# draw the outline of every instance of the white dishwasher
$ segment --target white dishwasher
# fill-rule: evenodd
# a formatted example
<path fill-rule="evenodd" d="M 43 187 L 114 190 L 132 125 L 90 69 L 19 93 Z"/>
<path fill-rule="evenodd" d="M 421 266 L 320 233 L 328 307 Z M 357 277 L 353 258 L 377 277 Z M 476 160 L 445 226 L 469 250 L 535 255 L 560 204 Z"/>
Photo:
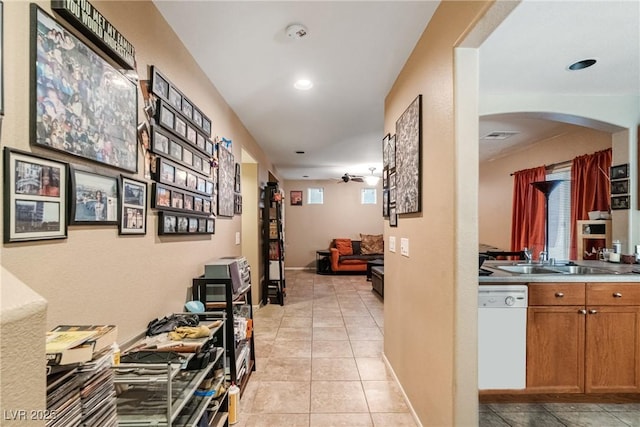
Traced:
<path fill-rule="evenodd" d="M 524 389 L 526 385 L 526 333 L 528 294 L 526 285 L 480 285 L 478 295 L 478 386 L 479 390 L 510 389 Z"/>

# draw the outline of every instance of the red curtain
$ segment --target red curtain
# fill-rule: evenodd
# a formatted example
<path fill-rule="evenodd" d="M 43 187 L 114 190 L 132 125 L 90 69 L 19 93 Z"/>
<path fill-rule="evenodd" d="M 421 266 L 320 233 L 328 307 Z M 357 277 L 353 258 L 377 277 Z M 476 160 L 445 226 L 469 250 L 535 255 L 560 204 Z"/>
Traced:
<path fill-rule="evenodd" d="M 604 211 L 609 211 L 610 207 L 610 188 L 609 173 L 612 161 L 612 149 L 607 149 L 593 154 L 576 157 L 573 161 L 572 166 L 571 211 L 571 238 L 570 259 L 577 259 L 577 254 L 576 247 L 577 221 L 588 219 L 588 212 L 597 210 Z"/>
<path fill-rule="evenodd" d="M 515 172 L 514 177 L 512 214 L 511 247 L 511 251 L 519 251 L 526 247 L 530 250 L 535 259 L 539 253 L 544 250 L 545 232 L 545 199 L 543 194 L 530 184 L 533 182 L 546 180 L 546 171 L 544 166 L 536 168 Z"/>

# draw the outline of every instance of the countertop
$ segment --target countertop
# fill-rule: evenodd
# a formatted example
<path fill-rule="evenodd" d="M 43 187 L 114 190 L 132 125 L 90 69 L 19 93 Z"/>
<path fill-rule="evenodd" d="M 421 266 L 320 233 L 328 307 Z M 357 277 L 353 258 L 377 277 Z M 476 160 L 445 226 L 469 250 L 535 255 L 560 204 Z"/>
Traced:
<path fill-rule="evenodd" d="M 522 261 L 485 261 L 481 268 L 485 270 L 492 271 L 491 275 L 483 276 L 479 276 L 479 281 L 480 285 L 484 284 L 517 283 L 569 283 L 574 282 L 578 283 L 591 282 L 610 283 L 623 282 L 636 282 L 640 283 L 640 274 L 631 272 L 633 270 L 640 272 L 640 264 L 633 264 L 613 263 L 602 261 L 574 261 L 577 265 L 600 268 L 611 270 L 611 274 L 566 274 L 562 273 L 548 274 L 521 274 L 508 272 L 497 268 L 501 265 L 513 265 L 525 263 Z M 538 265 L 535 261 L 531 265 Z"/>

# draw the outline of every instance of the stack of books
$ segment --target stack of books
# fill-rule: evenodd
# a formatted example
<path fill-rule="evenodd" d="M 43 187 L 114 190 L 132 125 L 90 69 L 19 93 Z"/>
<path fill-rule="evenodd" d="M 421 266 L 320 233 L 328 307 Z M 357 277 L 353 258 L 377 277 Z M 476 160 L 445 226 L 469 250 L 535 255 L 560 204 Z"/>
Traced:
<path fill-rule="evenodd" d="M 111 346 L 117 340 L 117 327 L 114 325 L 60 325 L 47 333 L 46 350 L 47 362 L 47 366 L 70 365 L 83 363 L 91 361 L 94 355 Z"/>

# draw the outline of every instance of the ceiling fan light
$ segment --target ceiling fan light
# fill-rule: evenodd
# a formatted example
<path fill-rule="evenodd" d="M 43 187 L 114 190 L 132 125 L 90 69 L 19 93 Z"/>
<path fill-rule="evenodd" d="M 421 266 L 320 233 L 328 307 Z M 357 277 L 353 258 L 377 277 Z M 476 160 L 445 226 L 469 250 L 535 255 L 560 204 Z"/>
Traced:
<path fill-rule="evenodd" d="M 379 181 L 379 177 L 375 176 L 366 176 L 365 179 L 367 185 L 373 186 L 377 185 Z"/>

